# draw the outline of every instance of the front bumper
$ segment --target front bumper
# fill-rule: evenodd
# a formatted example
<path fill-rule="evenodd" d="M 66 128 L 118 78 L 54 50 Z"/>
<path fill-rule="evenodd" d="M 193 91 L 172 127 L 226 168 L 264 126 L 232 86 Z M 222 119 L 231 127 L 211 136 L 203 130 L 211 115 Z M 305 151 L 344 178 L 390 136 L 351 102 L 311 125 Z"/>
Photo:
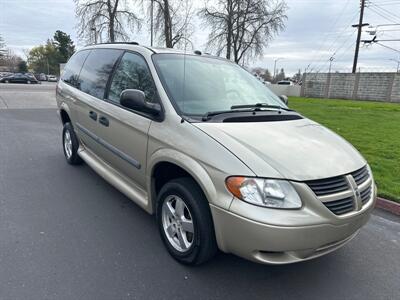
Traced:
<path fill-rule="evenodd" d="M 376 199 L 376 187 L 370 199 L 361 210 L 346 217 L 335 216 L 320 203 L 316 202 L 299 210 L 286 210 L 262 208 L 253 206 L 238 199 L 234 199 L 230 207 L 230 211 L 222 209 L 214 205 L 210 205 L 213 218 L 218 246 L 224 252 L 231 253 L 256 262 L 270 264 L 287 264 L 315 258 L 336 250 L 351 240 L 362 226 L 367 222 L 374 207 Z"/>

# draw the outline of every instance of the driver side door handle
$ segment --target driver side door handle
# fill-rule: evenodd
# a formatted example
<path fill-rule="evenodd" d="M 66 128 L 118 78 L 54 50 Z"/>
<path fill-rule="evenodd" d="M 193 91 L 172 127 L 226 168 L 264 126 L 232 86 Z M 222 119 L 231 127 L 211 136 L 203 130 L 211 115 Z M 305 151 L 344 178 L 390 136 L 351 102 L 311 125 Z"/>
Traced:
<path fill-rule="evenodd" d="M 93 111 L 90 111 L 89 113 L 89 117 L 95 121 L 97 121 L 97 113 Z"/>

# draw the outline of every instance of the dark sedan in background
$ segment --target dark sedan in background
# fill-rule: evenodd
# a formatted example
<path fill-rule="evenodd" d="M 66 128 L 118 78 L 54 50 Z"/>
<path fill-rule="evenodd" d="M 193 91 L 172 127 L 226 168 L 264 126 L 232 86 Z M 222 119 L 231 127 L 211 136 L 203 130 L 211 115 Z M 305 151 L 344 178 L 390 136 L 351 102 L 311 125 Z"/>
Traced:
<path fill-rule="evenodd" d="M 0 82 L 3 83 L 17 83 L 36 84 L 40 82 L 35 78 L 35 77 L 19 73 L 15 73 L 17 74 L 13 74 L 0 79 Z"/>

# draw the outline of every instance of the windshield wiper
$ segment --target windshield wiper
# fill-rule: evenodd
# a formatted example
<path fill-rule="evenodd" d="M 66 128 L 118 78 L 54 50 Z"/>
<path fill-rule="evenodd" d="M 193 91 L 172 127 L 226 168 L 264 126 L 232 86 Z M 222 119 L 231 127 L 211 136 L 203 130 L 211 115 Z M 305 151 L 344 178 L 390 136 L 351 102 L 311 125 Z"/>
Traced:
<path fill-rule="evenodd" d="M 289 111 L 293 111 L 293 110 L 279 106 L 280 105 L 270 105 L 266 103 L 258 103 L 254 104 L 236 105 L 231 106 L 232 111 L 233 110 L 235 109 L 252 108 L 270 108 L 282 110 Z"/>
<path fill-rule="evenodd" d="M 214 116 L 222 114 L 230 113 L 245 112 L 252 112 L 255 110 L 251 109 L 247 109 L 238 111 L 233 109 L 229 110 L 213 111 L 212 111 L 205 113 L 202 117 L 202 121 L 206 121 L 210 119 L 213 115 Z"/>
<path fill-rule="evenodd" d="M 231 106 L 231 110 L 212 111 L 205 113 L 202 117 L 202 121 L 207 121 L 212 117 L 217 115 L 229 113 L 248 112 L 253 112 L 262 110 L 259 108 L 264 108 L 269 109 L 267 108 L 289 111 L 293 111 L 293 110 L 276 105 L 271 105 L 264 103 L 255 103 L 257 104 L 236 105 Z"/>

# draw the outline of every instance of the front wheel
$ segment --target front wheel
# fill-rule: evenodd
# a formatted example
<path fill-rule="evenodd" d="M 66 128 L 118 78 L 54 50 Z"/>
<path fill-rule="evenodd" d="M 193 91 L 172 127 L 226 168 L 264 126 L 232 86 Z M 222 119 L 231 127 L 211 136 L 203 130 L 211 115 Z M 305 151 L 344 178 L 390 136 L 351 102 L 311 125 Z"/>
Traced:
<path fill-rule="evenodd" d="M 162 188 L 158 196 L 157 203 L 157 220 L 161 237 L 168 251 L 174 259 L 182 263 L 192 265 L 198 265 L 207 261 L 213 257 L 217 251 L 214 229 L 208 202 L 199 186 L 191 178 L 179 178 L 166 183 Z"/>

